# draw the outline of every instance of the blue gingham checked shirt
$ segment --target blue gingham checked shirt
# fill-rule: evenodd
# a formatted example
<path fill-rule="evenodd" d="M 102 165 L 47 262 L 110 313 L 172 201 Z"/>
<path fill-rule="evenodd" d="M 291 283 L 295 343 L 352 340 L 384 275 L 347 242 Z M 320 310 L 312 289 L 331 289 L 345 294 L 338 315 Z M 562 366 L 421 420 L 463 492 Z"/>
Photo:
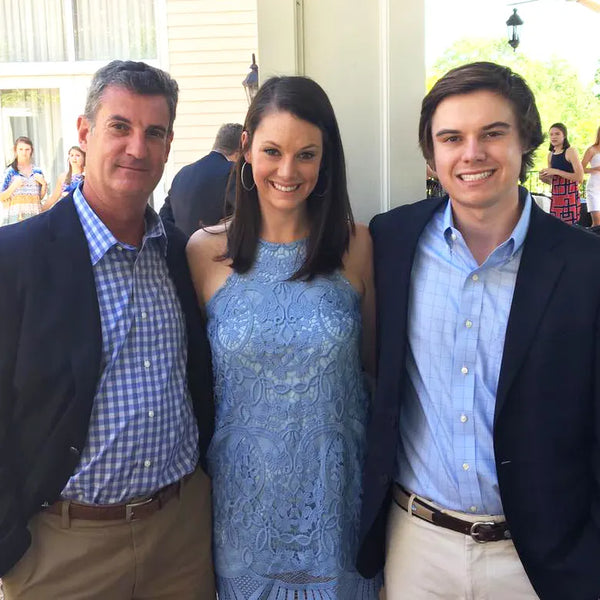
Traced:
<path fill-rule="evenodd" d="M 74 202 L 88 242 L 99 304 L 102 330 L 102 352 L 101 373 L 94 400 L 87 441 L 78 466 L 63 491 L 62 496 L 79 502 L 101 504 L 118 503 L 149 494 L 179 479 L 194 469 L 198 459 L 198 430 L 187 387 L 186 372 L 187 347 L 184 317 L 174 285 L 169 275 L 165 258 L 167 240 L 162 223 L 154 211 L 148 207 L 146 214 L 146 230 L 140 250 L 119 242 L 91 209 L 78 188 L 74 194 Z"/>
<path fill-rule="evenodd" d="M 450 202 L 436 213 L 426 227 L 418 242 L 411 276 L 408 320 L 407 385 L 400 416 L 400 443 L 397 457 L 398 471 L 396 479 L 404 488 L 434 501 L 446 508 L 477 514 L 503 514 L 494 460 L 493 437 L 493 419 L 506 330 L 517 274 L 530 219 L 531 197 L 527 195 L 521 216 L 510 237 L 493 251 L 481 266 L 477 265 L 460 232 L 454 227 Z"/>

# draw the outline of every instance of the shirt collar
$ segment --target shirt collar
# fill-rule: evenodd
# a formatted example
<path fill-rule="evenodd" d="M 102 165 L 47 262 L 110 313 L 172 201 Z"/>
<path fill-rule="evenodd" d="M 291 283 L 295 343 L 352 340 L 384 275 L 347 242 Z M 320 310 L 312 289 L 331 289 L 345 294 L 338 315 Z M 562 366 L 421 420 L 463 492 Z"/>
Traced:
<path fill-rule="evenodd" d="M 137 250 L 137 248 L 118 241 L 89 205 L 82 192 L 82 184 L 73 191 L 73 200 L 85 235 L 89 246 L 91 262 L 94 267 L 112 247 L 118 245 L 130 250 Z M 147 240 L 156 238 L 162 253 L 166 256 L 167 244 L 167 239 L 163 224 L 157 214 L 151 207 L 147 206 L 145 213 L 145 233 L 143 237 L 141 248 L 145 245 Z"/>
<path fill-rule="evenodd" d="M 531 194 L 523 187 L 519 185 L 519 202 L 522 207 L 521 215 L 511 234 L 507 240 L 501 244 L 498 248 L 507 248 L 508 257 L 512 256 L 520 249 L 524 242 L 526 237 L 530 221 L 532 203 Z M 454 243 L 452 236 L 458 231 L 454 226 L 450 199 L 448 199 L 443 213 L 442 228 L 443 234 L 446 242 L 451 248 Z"/>

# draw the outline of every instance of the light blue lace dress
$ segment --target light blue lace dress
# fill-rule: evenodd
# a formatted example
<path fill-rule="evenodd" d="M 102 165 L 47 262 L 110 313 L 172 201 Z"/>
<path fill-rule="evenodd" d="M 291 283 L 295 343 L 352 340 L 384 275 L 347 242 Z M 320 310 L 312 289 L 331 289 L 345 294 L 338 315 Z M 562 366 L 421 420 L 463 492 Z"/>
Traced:
<path fill-rule="evenodd" d="M 210 471 L 213 478 L 214 548 L 219 600 L 376 600 L 381 581 L 363 579 L 355 570 L 361 494 L 361 479 L 368 401 L 359 358 L 361 320 L 359 295 L 339 272 L 307 282 L 287 280 L 301 264 L 305 250 L 305 241 L 282 245 L 260 241 L 254 269 L 243 275 L 233 274 L 207 304 L 208 332 L 212 350 L 217 408 L 215 433 L 209 452 Z"/>

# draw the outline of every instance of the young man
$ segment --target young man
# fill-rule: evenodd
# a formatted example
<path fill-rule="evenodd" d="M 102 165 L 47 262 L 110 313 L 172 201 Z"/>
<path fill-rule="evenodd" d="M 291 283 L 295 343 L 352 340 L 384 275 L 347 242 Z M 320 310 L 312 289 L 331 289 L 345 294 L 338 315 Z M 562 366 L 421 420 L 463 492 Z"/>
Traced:
<path fill-rule="evenodd" d="M 370 226 L 374 242 L 378 313 L 378 383 L 365 470 L 359 570 L 370 577 L 385 565 L 386 600 L 434 598 L 591 600 L 600 596 L 600 570 L 596 565 L 600 549 L 600 406 L 600 278 L 592 275 L 600 268 L 600 240 L 542 212 L 519 185 L 543 136 L 533 95 L 523 79 L 506 68 L 490 63 L 474 63 L 454 69 L 441 78 L 423 100 L 419 131 L 421 149 L 450 197 L 406 205 L 374 218 Z"/>
<path fill-rule="evenodd" d="M 177 83 L 164 72 L 143 63 L 115 61 L 100 69 L 92 79 L 84 114 L 78 118 L 79 145 L 87 154 L 85 182 L 46 214 L 0 230 L 0 304 L 3 324 L 0 328 L 0 570 L 7 600 L 142 599 L 215 599 L 210 545 L 210 484 L 202 468 L 213 422 L 210 365 L 207 342 L 185 259 L 185 236 L 172 226 L 164 225 L 146 203 L 162 174 L 171 146 L 178 92 Z"/>

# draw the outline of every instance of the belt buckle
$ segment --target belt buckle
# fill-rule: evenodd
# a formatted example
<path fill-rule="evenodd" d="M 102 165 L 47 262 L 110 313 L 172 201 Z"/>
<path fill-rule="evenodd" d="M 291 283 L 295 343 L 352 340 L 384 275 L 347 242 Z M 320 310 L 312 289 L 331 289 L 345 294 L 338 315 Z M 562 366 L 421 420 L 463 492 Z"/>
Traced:
<path fill-rule="evenodd" d="M 480 534 L 478 529 L 483 526 L 493 526 L 497 524 L 494 522 L 476 521 L 471 525 L 469 533 L 472 539 L 476 542 L 482 544 L 486 543 L 488 541 L 479 538 Z"/>
<path fill-rule="evenodd" d="M 125 504 L 125 520 L 128 522 L 132 521 L 137 520 L 134 513 L 135 509 L 145 505 L 149 504 L 155 499 L 153 495 L 141 501 Z"/>

